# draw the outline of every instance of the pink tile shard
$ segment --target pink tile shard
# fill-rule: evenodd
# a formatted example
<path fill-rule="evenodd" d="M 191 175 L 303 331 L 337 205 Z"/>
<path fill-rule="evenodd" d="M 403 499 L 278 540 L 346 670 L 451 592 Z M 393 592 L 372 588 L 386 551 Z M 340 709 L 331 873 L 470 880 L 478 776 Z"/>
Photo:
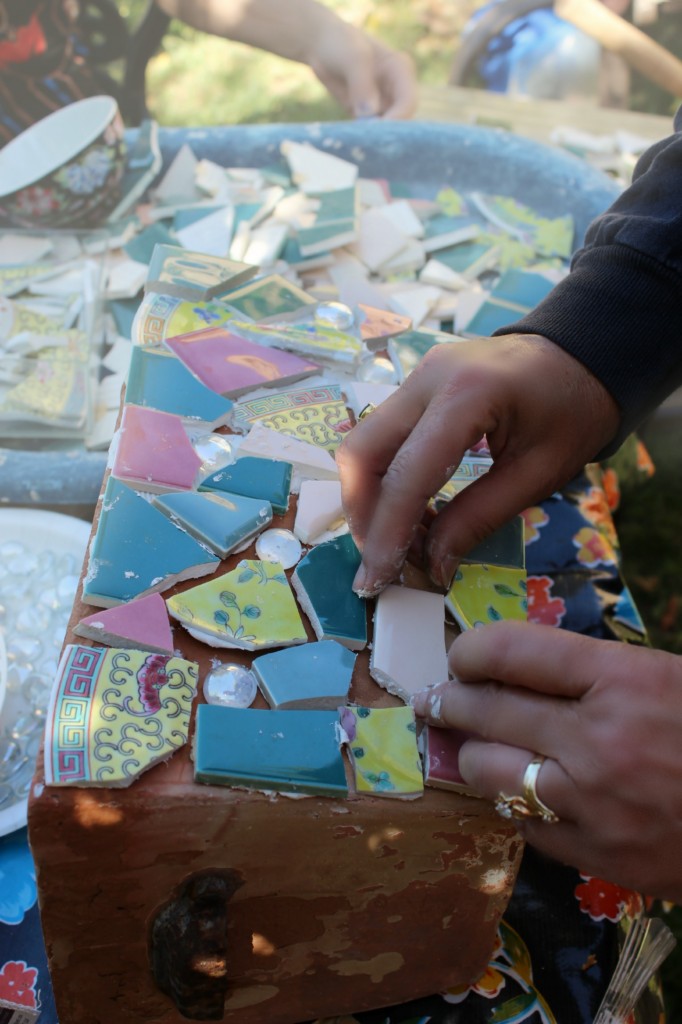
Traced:
<path fill-rule="evenodd" d="M 179 416 L 134 405 L 125 405 L 123 411 L 112 468 L 112 475 L 142 490 L 157 492 L 172 490 L 189 490 L 193 488 L 202 464 L 191 443 Z"/>
<path fill-rule="evenodd" d="M 281 349 L 268 348 L 234 335 L 223 327 L 211 327 L 205 329 L 166 339 L 164 343 L 205 386 L 226 397 L 233 398 L 256 388 L 291 383 L 316 373 L 319 369 L 318 365 Z"/>
<path fill-rule="evenodd" d="M 173 637 L 165 602 L 160 594 L 155 593 L 111 608 L 104 609 L 82 619 L 74 628 L 74 632 L 79 636 L 110 646 L 143 650 L 158 653 L 172 654 L 174 650 Z"/>

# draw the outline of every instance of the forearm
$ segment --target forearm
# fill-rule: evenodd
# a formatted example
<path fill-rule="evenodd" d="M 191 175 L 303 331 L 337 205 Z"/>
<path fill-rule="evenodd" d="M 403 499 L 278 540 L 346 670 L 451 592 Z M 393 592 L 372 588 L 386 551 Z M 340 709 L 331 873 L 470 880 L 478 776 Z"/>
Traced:
<path fill-rule="evenodd" d="M 316 38 L 332 24 L 343 24 L 329 8 L 312 0 L 205 0 L 156 0 L 158 6 L 171 16 L 180 19 L 196 29 L 263 49 L 289 59 L 307 63 Z"/>
<path fill-rule="evenodd" d="M 676 134 L 649 149 L 638 165 L 633 183 L 605 214 L 595 220 L 588 230 L 585 245 L 574 257 L 571 273 L 530 315 L 497 333 L 525 332 L 546 336 L 580 361 L 602 382 L 621 409 L 622 421 L 616 444 L 682 382 L 682 108 L 676 118 Z"/>

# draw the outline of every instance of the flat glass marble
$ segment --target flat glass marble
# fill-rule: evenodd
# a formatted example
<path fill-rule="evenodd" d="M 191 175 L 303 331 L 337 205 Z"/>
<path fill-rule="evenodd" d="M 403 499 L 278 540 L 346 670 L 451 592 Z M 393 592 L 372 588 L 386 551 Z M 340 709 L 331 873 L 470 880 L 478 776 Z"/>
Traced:
<path fill-rule="evenodd" d="M 481 564 L 460 564 L 445 600 L 446 606 L 463 630 L 491 622 L 509 619 L 527 621 L 526 570 Z"/>
<path fill-rule="evenodd" d="M 341 709 L 341 725 L 345 734 L 354 772 L 356 792 L 386 797 L 415 798 L 423 793 L 423 773 L 417 745 L 415 716 L 412 707 L 384 708 L 373 708 L 350 706 Z"/>
<path fill-rule="evenodd" d="M 301 543 L 291 531 L 281 528 L 274 528 L 261 533 L 256 542 L 256 551 L 257 557 L 265 561 L 278 563 L 285 569 L 290 568 L 299 561 L 302 551 Z"/>
<path fill-rule="evenodd" d="M 270 707 L 281 710 L 313 708 L 322 709 L 335 709 L 347 702 L 356 656 L 353 652 L 333 641 L 319 641 L 263 655 L 253 660 L 252 668 L 261 690 Z"/>
<path fill-rule="evenodd" d="M 342 331 L 348 330 L 353 327 L 355 320 L 355 316 L 353 310 L 346 304 L 334 301 L 322 302 L 316 307 L 314 317 L 315 321 L 326 326 L 330 326 Z"/>
<path fill-rule="evenodd" d="M 243 560 L 231 571 L 207 583 L 187 590 L 168 599 L 167 604 L 170 615 L 180 621 L 192 636 L 212 646 L 256 650 L 306 643 L 307 637 L 295 599 L 281 565 L 257 560 Z"/>
<path fill-rule="evenodd" d="M 157 592 L 111 608 L 101 610 L 80 620 L 73 628 L 75 634 L 98 643 L 121 648 L 131 648 L 159 653 L 172 654 L 174 649 L 172 632 L 164 599 Z"/>
<path fill-rule="evenodd" d="M 192 662 L 162 654 L 112 648 L 106 649 L 67 644 L 62 655 L 49 705 L 45 736 L 45 780 L 48 785 L 110 787 L 127 786 L 144 771 L 167 758 L 187 741 L 192 703 L 196 693 L 197 665 Z"/>
<path fill-rule="evenodd" d="M 348 534 L 312 548 L 299 563 L 294 572 L 292 582 L 300 603 L 310 620 L 318 640 L 334 639 L 353 651 L 363 649 L 367 642 L 366 601 L 353 592 L 352 584 L 361 560 L 352 537 Z"/>
<path fill-rule="evenodd" d="M 442 594 L 391 585 L 382 591 L 376 602 L 374 621 L 374 635 L 370 661 L 370 674 L 379 685 L 407 702 L 417 692 L 427 686 L 445 681 L 449 678 L 445 637 L 445 608 Z"/>
<path fill-rule="evenodd" d="M 237 709 L 205 704 L 197 708 L 194 747 L 194 776 L 196 781 L 209 784 L 233 786 L 262 790 L 345 798 L 348 794 L 345 769 L 339 745 L 338 711 L 279 711 L 256 709 Z"/>
<path fill-rule="evenodd" d="M 132 348 L 125 394 L 126 403 L 173 414 L 192 424 L 203 425 L 212 430 L 230 421 L 233 403 L 203 385 L 175 356 L 135 344 Z"/>
<path fill-rule="evenodd" d="M 234 410 L 232 425 L 234 429 L 246 433 L 254 423 L 258 422 L 270 428 L 332 452 L 336 450 L 351 426 L 346 407 L 341 395 L 341 387 L 337 384 L 322 384 L 314 386 L 285 389 L 272 394 L 239 401 Z"/>
<path fill-rule="evenodd" d="M 258 692 L 258 685 L 254 673 L 239 664 L 218 664 L 208 672 L 203 683 L 203 695 L 208 704 L 226 707 L 248 708 L 253 702 Z"/>
<path fill-rule="evenodd" d="M 191 490 L 195 483 L 201 466 L 201 460 L 194 450 L 179 416 L 133 405 L 124 405 L 121 424 L 115 443 L 115 452 L 112 465 L 112 475 L 118 479 L 127 481 L 142 490 L 154 492 L 169 490 Z"/>
<path fill-rule="evenodd" d="M 219 559 L 186 533 L 175 526 L 165 516 L 129 487 L 112 476 L 108 480 L 102 500 L 100 518 L 90 552 L 87 572 L 83 584 L 83 600 L 92 605 L 107 607 L 168 589 L 178 582 L 207 575 L 217 568 Z"/>
<path fill-rule="evenodd" d="M 233 447 L 227 436 L 215 433 L 207 433 L 192 438 L 192 447 L 201 460 L 201 467 L 200 471 L 202 476 L 209 473 L 217 471 L 234 462 Z"/>
<path fill-rule="evenodd" d="M 238 495 L 255 498 L 269 502 L 276 513 L 283 514 L 288 510 L 293 467 L 285 461 L 254 457 L 241 457 L 233 464 L 225 467 L 202 480 L 199 486 L 199 491 L 212 491 L 228 495 Z"/>
<path fill-rule="evenodd" d="M 204 385 L 224 397 L 233 398 L 260 387 L 270 387 L 294 382 L 318 372 L 319 368 L 316 364 L 279 349 L 269 348 L 236 336 L 226 327 L 209 327 L 205 329 L 166 339 L 164 343 Z"/>
<path fill-rule="evenodd" d="M 228 554 L 244 546 L 272 521 L 272 508 L 267 501 L 233 495 L 229 496 L 206 492 L 180 492 L 153 497 L 152 504 L 172 520 L 177 522 L 195 539 L 208 547 L 223 560 Z"/>

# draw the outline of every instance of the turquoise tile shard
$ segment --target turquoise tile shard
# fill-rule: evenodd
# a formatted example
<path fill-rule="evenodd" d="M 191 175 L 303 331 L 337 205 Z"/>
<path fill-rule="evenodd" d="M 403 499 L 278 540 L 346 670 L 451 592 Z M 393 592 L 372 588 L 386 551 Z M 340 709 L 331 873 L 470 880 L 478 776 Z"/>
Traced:
<path fill-rule="evenodd" d="M 221 296 L 249 280 L 258 272 L 258 267 L 225 258 L 193 252 L 178 246 L 159 244 L 154 248 L 150 262 L 148 276 L 145 286 L 145 292 L 153 291 L 188 300 L 207 301 Z"/>
<path fill-rule="evenodd" d="M 205 478 L 199 485 L 199 491 L 213 491 L 230 495 L 240 495 L 268 501 L 276 513 L 283 514 L 288 510 L 292 475 L 292 464 L 283 461 L 253 457 L 245 457 Z"/>
<path fill-rule="evenodd" d="M 169 598 L 167 602 L 169 613 L 180 622 L 192 636 L 211 646 L 255 650 L 290 646 L 307 643 L 307 635 L 293 594 L 281 564 L 254 559 L 240 561 L 236 568 L 204 584 L 184 591 Z"/>
<path fill-rule="evenodd" d="M 229 422 L 231 418 L 233 403 L 205 386 L 173 355 L 157 351 L 145 346 L 135 345 L 132 349 L 125 395 L 126 403 L 176 415 L 186 422 L 212 430 Z"/>
<path fill-rule="evenodd" d="M 99 522 L 90 550 L 88 567 L 83 586 L 84 602 L 100 607 L 110 607 L 148 594 L 167 590 L 177 582 L 210 574 L 218 567 L 219 559 L 186 533 L 178 528 L 146 500 L 122 482 L 110 476 L 104 492 Z"/>
<path fill-rule="evenodd" d="M 313 548 L 299 563 L 292 577 L 292 582 L 302 608 L 308 616 L 318 640 L 333 639 L 352 650 L 362 650 L 367 643 L 366 601 L 353 592 L 352 584 L 361 560 L 360 555 L 351 537 L 347 534 Z"/>
<path fill-rule="evenodd" d="M 197 708 L 194 744 L 194 777 L 197 782 L 261 790 L 344 798 L 348 793 L 344 764 L 339 745 L 338 711 L 282 711 L 232 708 L 203 704 Z"/>
<path fill-rule="evenodd" d="M 257 678 L 261 691 L 273 709 L 335 709 L 347 703 L 356 655 L 341 644 L 325 640 L 262 655 L 254 660 L 251 667 Z"/>
<path fill-rule="evenodd" d="M 522 516 L 516 516 L 482 541 L 461 558 L 463 562 L 472 563 L 480 563 L 524 569 L 525 559 L 524 521 Z"/>
<path fill-rule="evenodd" d="M 237 496 L 218 495 L 213 493 L 176 492 L 151 498 L 154 506 L 178 523 L 194 538 L 207 546 L 223 560 L 229 553 L 247 545 L 249 541 L 262 531 L 272 520 L 272 508 L 268 501 Z"/>

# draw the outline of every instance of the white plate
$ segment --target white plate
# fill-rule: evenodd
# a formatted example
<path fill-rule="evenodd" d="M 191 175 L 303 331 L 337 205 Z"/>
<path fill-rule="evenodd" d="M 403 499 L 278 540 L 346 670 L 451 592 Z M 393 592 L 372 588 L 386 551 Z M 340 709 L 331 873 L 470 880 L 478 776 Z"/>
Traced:
<path fill-rule="evenodd" d="M 48 550 L 57 556 L 72 555 L 75 560 L 76 576 L 80 571 L 90 535 L 91 524 L 75 517 L 40 509 L 0 508 L 0 546 L 9 541 L 17 541 L 32 553 L 38 555 Z M 27 799 L 15 802 L 0 812 L 0 837 L 26 825 Z M 2 713 L 3 684 L 7 678 L 3 679 L 2 650 L 0 650 L 0 723 L 5 717 Z M 16 700 L 13 708 L 11 692 L 6 692 L 5 713 L 16 713 Z M 11 642 L 11 637 L 2 635 L 5 627 L 0 626 L 0 641 L 5 640 L 5 646 Z"/>

